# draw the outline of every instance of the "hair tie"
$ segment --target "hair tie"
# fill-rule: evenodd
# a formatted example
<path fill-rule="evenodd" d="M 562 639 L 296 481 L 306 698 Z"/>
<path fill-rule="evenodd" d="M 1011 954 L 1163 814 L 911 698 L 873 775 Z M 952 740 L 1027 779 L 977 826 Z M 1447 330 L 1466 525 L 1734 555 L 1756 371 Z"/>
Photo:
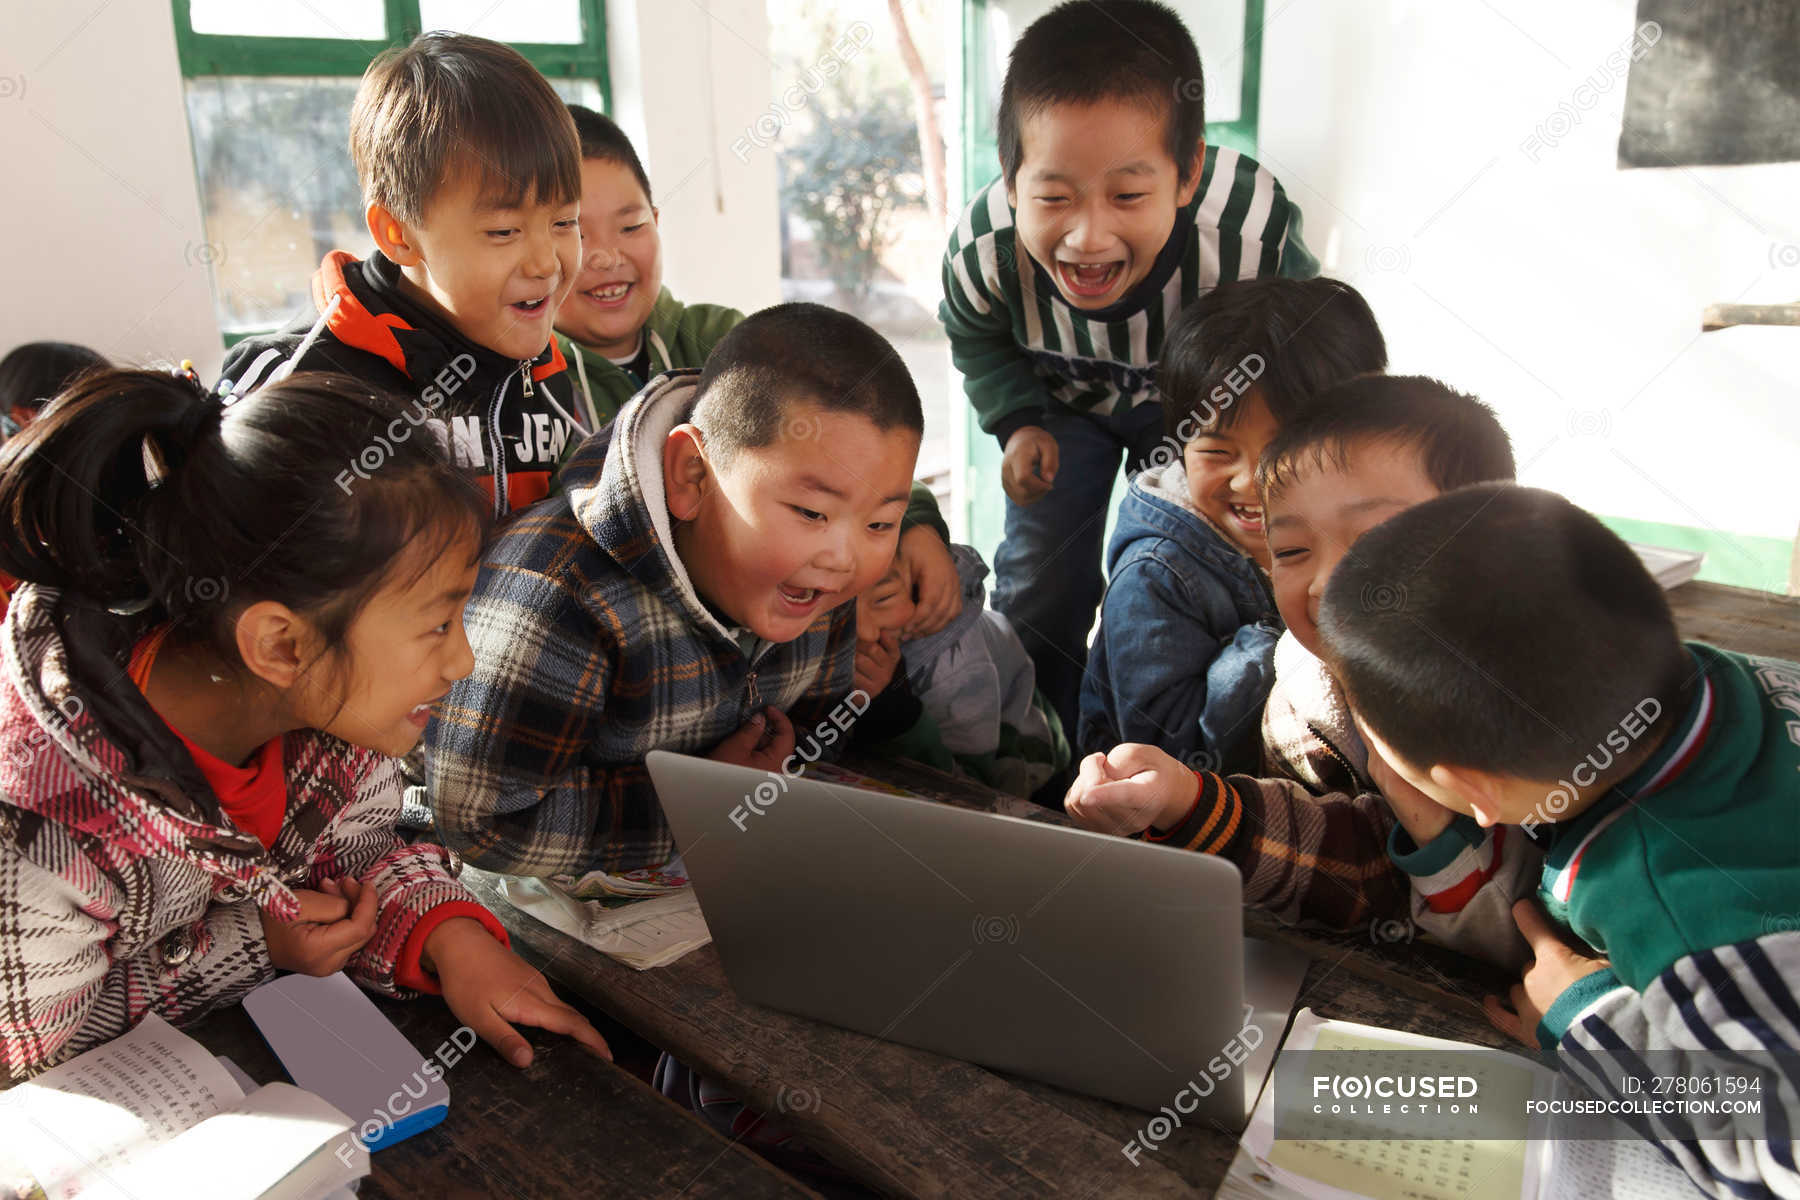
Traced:
<path fill-rule="evenodd" d="M 192 387 L 194 399 L 175 429 L 174 436 L 177 445 L 184 454 L 190 451 L 209 420 L 215 419 L 222 414 L 223 406 L 200 380 L 191 360 L 185 360 L 172 373 Z"/>
<path fill-rule="evenodd" d="M 142 456 L 146 486 L 153 491 L 169 477 L 172 466 L 177 465 L 189 456 L 207 421 L 217 417 L 222 411 L 222 405 L 211 395 L 200 381 L 191 360 L 184 360 L 180 367 L 170 369 L 170 374 L 180 381 L 188 384 L 192 394 L 191 400 L 172 429 L 160 434 L 147 432 L 142 440 Z"/>

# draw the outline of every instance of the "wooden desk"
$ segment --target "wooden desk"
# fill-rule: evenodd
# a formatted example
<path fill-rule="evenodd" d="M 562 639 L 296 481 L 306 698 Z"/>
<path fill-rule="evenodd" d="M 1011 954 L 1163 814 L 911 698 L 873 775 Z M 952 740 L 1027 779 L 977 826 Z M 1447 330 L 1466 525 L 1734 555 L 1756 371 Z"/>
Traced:
<path fill-rule="evenodd" d="M 528 1029 L 536 1056 L 531 1067 L 519 1071 L 480 1043 L 446 1070 L 453 1101 L 442 1124 L 371 1155 L 372 1176 L 362 1185 L 362 1198 L 541 1197 L 579 1196 L 816 1197 L 814 1193 L 742 1147 L 732 1144 L 626 1071 L 593 1056 L 566 1039 Z M 285 1074 L 242 1007 L 233 1007 L 186 1031 L 214 1053 L 228 1056 L 259 1083 L 286 1079 Z M 425 1057 L 443 1044 L 460 1024 L 440 1001 L 399 1002 L 376 998 L 377 1005 Z"/>
<path fill-rule="evenodd" d="M 1800 598 L 1709 583 L 1691 582 L 1668 592 L 1670 603 L 1682 635 L 1734 651 L 1800 662 Z"/>
<path fill-rule="evenodd" d="M 1208 1126 L 1182 1130 L 1134 1165 L 1123 1148 L 1145 1125 L 1149 1114 L 745 1002 L 732 992 L 713 947 L 703 948 L 666 967 L 638 973 L 513 909 L 486 878 L 469 871 L 464 879 L 512 930 L 515 948 L 557 982 L 695 1067 L 717 1078 L 753 1107 L 780 1117 L 819 1151 L 879 1192 L 923 1196 L 1158 1196 L 1210 1194 L 1219 1187 L 1237 1147 L 1238 1132 Z M 1319 937 L 1248 912 L 1251 933 L 1299 947 L 1314 958 L 1298 1002 L 1326 1015 L 1498 1046 L 1505 1042 L 1480 1016 L 1480 996 L 1504 980 L 1451 953 L 1425 946 L 1372 945 L 1366 936 Z M 908 763 L 853 762 L 851 766 L 941 800 L 1056 822 L 1061 816 Z"/>

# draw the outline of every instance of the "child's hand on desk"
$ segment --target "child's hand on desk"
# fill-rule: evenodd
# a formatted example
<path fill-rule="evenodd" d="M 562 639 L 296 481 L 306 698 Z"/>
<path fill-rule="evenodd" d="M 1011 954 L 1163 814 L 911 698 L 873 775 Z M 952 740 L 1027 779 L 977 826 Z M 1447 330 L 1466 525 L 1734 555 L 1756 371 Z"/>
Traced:
<path fill-rule="evenodd" d="M 1402 778 L 1371 745 L 1368 751 L 1368 772 L 1372 781 L 1416 846 L 1424 846 L 1444 832 L 1454 819 L 1455 813 L 1444 807 Z"/>
<path fill-rule="evenodd" d="M 793 726 L 784 712 L 771 706 L 755 714 L 738 730 L 723 740 L 707 757 L 715 760 L 779 774 L 794 751 L 795 737 Z"/>
<path fill-rule="evenodd" d="M 901 535 L 897 558 L 901 577 L 909 583 L 913 610 L 902 629 L 907 638 L 930 635 L 942 629 L 959 615 L 963 604 L 961 585 L 954 560 L 946 543 L 936 530 L 928 526 L 916 526 Z"/>
<path fill-rule="evenodd" d="M 530 1065 L 533 1055 L 529 1042 L 513 1027 L 515 1023 L 530 1025 L 569 1036 L 588 1049 L 609 1061 L 613 1058 L 604 1039 L 581 1014 L 558 999 L 542 975 L 503 945 L 479 922 L 469 917 L 453 917 L 440 923 L 427 937 L 420 960 L 423 967 L 437 976 L 445 1001 L 453 1014 L 512 1064 L 522 1068 Z"/>
<path fill-rule="evenodd" d="M 1607 959 L 1590 957 L 1568 946 L 1535 899 L 1528 897 L 1515 902 L 1512 911 L 1518 928 L 1531 948 L 1534 960 L 1524 973 L 1521 982 L 1510 989 L 1511 1011 L 1495 996 L 1485 997 L 1484 1008 L 1491 1025 L 1531 1048 L 1539 1049 L 1536 1031 L 1543 1015 L 1572 984 L 1611 965 Z"/>
<path fill-rule="evenodd" d="M 365 887 L 353 877 L 323 881 L 322 890 L 294 889 L 301 911 L 293 922 L 282 922 L 259 910 L 271 962 L 277 969 L 324 977 L 340 970 L 374 933 L 377 909 L 375 888 Z"/>
<path fill-rule="evenodd" d="M 1128 837 L 1151 827 L 1166 830 L 1182 823 L 1192 809 L 1199 790 L 1199 778 L 1193 770 L 1160 749 L 1149 745 L 1128 743 L 1114 748 L 1110 753 L 1092 753 L 1082 761 L 1076 780 L 1065 797 L 1065 812 L 1080 828 Z"/>

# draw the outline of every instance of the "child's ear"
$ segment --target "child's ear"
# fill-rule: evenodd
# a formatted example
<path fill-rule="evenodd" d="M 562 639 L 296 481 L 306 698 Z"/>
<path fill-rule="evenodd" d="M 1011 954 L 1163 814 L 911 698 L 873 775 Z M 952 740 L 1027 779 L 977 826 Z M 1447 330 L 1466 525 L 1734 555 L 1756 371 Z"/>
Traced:
<path fill-rule="evenodd" d="M 1483 827 L 1505 822 L 1502 816 L 1504 788 L 1501 778 L 1488 772 L 1471 768 L 1438 764 L 1430 769 L 1429 778 L 1439 788 L 1459 800 Z"/>
<path fill-rule="evenodd" d="M 367 207 L 365 215 L 367 227 L 379 250 L 392 261 L 403 267 L 417 265 L 423 258 L 413 240 L 412 231 L 383 205 L 371 202 Z"/>
<path fill-rule="evenodd" d="M 1177 206 L 1182 208 L 1192 200 L 1199 186 L 1204 166 L 1206 144 L 1203 138 L 1197 142 L 1193 160 L 1188 166 L 1185 180 L 1178 185 Z"/>
<path fill-rule="evenodd" d="M 250 673 L 281 689 L 287 689 L 297 681 L 306 661 L 306 640 L 310 629 L 286 606 L 273 601 L 262 601 L 248 607 L 237 619 L 234 632 L 239 657 Z"/>
<path fill-rule="evenodd" d="M 691 521 L 697 515 L 711 482 L 711 468 L 705 457 L 703 433 L 695 426 L 686 422 L 672 430 L 666 439 L 663 454 L 663 468 L 665 497 L 672 518 L 678 521 Z"/>

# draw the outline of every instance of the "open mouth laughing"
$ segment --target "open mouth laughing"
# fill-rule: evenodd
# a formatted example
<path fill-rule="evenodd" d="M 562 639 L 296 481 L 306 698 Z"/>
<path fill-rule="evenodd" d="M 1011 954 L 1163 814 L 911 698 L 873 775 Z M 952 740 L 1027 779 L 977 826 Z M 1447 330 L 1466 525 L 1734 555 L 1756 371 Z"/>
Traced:
<path fill-rule="evenodd" d="M 1085 262 L 1073 262 L 1059 259 L 1056 264 L 1060 280 L 1070 293 L 1086 298 L 1095 298 L 1106 295 L 1113 290 L 1125 269 L 1125 263 L 1121 260 L 1091 263 Z"/>

